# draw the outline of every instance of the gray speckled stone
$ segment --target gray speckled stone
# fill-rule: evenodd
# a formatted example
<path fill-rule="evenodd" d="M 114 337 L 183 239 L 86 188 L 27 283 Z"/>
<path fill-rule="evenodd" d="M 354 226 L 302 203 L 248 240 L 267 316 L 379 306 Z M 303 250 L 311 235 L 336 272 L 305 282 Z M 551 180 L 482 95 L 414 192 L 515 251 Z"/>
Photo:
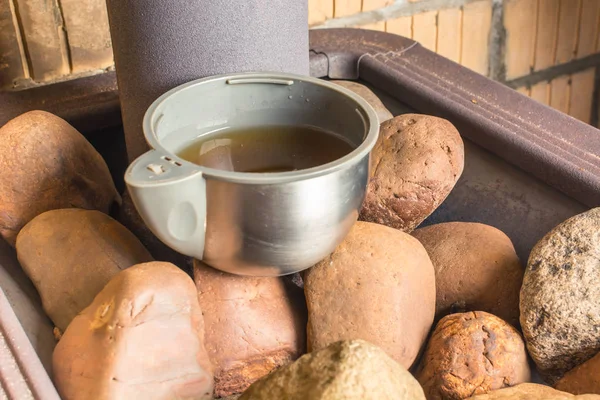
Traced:
<path fill-rule="evenodd" d="M 306 399 L 317 400 L 336 400 L 341 399 L 354 400 L 380 400 L 384 399 L 407 400 L 425 400 L 422 388 L 411 374 L 379 348 L 363 340 L 352 340 L 336 342 L 320 350 L 305 355 L 293 363 L 279 369 L 251 385 L 247 391 L 243 393 L 239 400 L 269 400 L 273 399 L 302 400 Z"/>
<path fill-rule="evenodd" d="M 600 349 L 600 208 L 595 208 L 571 218 L 557 226 L 536 244 L 530 255 L 520 295 L 520 319 L 529 352 L 545 380 L 551 384 L 564 375 L 564 373 L 594 356 Z"/>

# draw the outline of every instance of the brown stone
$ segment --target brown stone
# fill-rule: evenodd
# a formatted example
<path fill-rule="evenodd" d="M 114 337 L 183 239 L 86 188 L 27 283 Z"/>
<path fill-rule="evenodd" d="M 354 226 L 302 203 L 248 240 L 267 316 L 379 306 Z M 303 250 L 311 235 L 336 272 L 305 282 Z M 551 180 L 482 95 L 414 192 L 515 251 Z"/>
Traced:
<path fill-rule="evenodd" d="M 16 117 L 0 128 L 0 165 L 4 172 L 0 177 L 0 235 L 13 247 L 17 236 L 22 227 L 39 214 L 54 209 L 70 208 L 93 209 L 108 213 L 115 204 L 120 203 L 120 199 L 105 161 L 89 142 L 75 129 L 64 120 L 47 112 L 39 111 L 31 111 Z"/>
<path fill-rule="evenodd" d="M 98 211 L 73 209 L 63 209 L 45 212 L 32 220 L 22 229 L 17 238 L 16 248 L 19 262 L 37 289 L 46 313 L 60 330 L 64 331 L 75 316 L 90 304 L 111 278 L 122 270 L 136 264 L 153 260 L 151 256 L 133 234 L 112 218 Z"/>
<path fill-rule="evenodd" d="M 486 312 L 470 312 L 446 316 L 437 325 L 430 339 L 416 375 L 424 390 L 427 400 L 461 400 L 476 394 L 483 394 L 495 390 L 529 381 L 531 376 L 524 343 L 518 331 L 500 318 Z"/>
<path fill-rule="evenodd" d="M 555 389 L 574 394 L 600 394 L 600 352 L 598 354 L 582 364 L 579 365 L 565 374 L 556 384 Z"/>
<path fill-rule="evenodd" d="M 92 304 L 73 320 L 57 345 L 53 357 L 54 382 L 63 400 L 96 399 L 100 400 L 121 399 L 211 399 L 213 388 L 212 368 L 203 344 L 204 330 L 202 312 L 199 306 L 193 281 L 182 271 L 170 263 L 152 262 L 134 266 L 116 275 L 97 296 Z"/>
<path fill-rule="evenodd" d="M 400 231 L 380 225 L 358 221 L 345 239 L 332 254 L 305 273 L 304 286 L 309 317 L 307 329 L 309 351 L 319 350 L 336 341 L 360 339 L 368 341 L 380 347 L 405 368 L 409 368 L 417 356 L 432 325 L 435 308 L 435 278 L 432 264 L 424 248 L 416 239 Z"/>
<path fill-rule="evenodd" d="M 376 112 L 379 120 L 380 124 L 394 117 L 392 114 L 386 107 L 377 95 L 370 89 L 366 86 L 357 82 L 351 81 L 333 80 L 332 82 L 344 87 L 354 92 L 360 96 L 371 105 Z"/>
<path fill-rule="evenodd" d="M 530 383 L 523 383 L 515 386 L 494 391 L 487 394 L 473 396 L 468 398 L 468 400 L 600 400 L 600 396 L 596 395 L 587 395 L 575 396 L 568 393 L 562 392 L 545 385 Z"/>
<path fill-rule="evenodd" d="M 412 375 L 379 348 L 362 340 L 335 342 L 320 350 L 303 356 L 293 363 L 277 370 L 268 376 L 256 382 L 241 396 L 239 400 L 269 400 L 274 399 L 305 400 L 336 400 L 340 399 L 357 400 L 380 400 L 384 399 L 407 400 L 425 400 L 422 389 Z"/>
<path fill-rule="evenodd" d="M 458 222 L 448 222 L 429 226 L 415 230 L 412 235 L 420 241 L 428 252 L 436 273 L 436 319 L 455 312 L 474 311 L 485 311 L 500 317 L 516 327 L 519 323 L 519 294 L 523 278 L 524 270 L 511 241 L 503 232 L 491 226 L 478 223 Z"/>
<path fill-rule="evenodd" d="M 560 224 L 543 237 L 532 249 L 527 266 L 520 295 L 521 324 L 529 352 L 544 379 L 552 385 L 568 371 L 588 360 L 600 351 L 600 340 L 598 334 L 600 323 L 600 304 L 597 300 L 600 296 L 600 265 L 598 258 L 600 243 L 597 238 L 600 230 L 600 208 L 595 208 L 571 218 Z"/>
<path fill-rule="evenodd" d="M 233 275 L 215 270 L 198 261 L 194 261 L 194 277 L 206 327 L 205 342 L 209 357 L 215 367 L 215 395 L 221 397 L 243 392 L 250 384 L 274 370 L 293 361 L 305 352 L 306 344 L 306 308 L 302 290 L 288 281 L 275 277 L 249 277 Z"/>
<path fill-rule="evenodd" d="M 382 123 L 378 140 L 371 154 L 370 163 L 370 178 L 364 203 L 360 215 L 361 220 L 378 223 L 408 232 L 412 231 L 444 201 L 462 173 L 464 164 L 464 150 L 462 140 L 457 130 L 449 121 L 432 116 L 412 114 L 404 114 Z"/>

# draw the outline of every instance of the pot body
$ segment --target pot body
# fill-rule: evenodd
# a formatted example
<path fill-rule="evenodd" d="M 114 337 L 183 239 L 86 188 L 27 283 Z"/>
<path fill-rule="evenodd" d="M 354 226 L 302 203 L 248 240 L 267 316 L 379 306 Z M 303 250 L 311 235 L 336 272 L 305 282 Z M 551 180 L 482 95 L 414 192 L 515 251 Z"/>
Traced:
<path fill-rule="evenodd" d="M 151 150 L 132 163 L 126 173 L 125 180 L 135 205 L 148 227 L 166 244 L 179 252 L 202 260 L 215 268 L 235 274 L 261 276 L 275 276 L 293 273 L 310 267 L 330 254 L 343 239 L 356 220 L 365 194 L 369 173 L 369 154 L 377 139 L 379 124 L 374 110 L 361 98 L 345 88 L 317 79 L 291 74 L 265 73 L 246 73 L 213 77 L 191 82 L 169 91 L 152 104 L 144 118 L 144 133 Z M 341 137 L 353 146 L 354 150 L 347 155 L 330 163 L 298 171 L 271 173 L 244 173 L 203 167 L 181 159 L 176 155 L 192 141 L 228 127 L 257 127 L 267 125 L 305 125 L 317 127 Z"/>

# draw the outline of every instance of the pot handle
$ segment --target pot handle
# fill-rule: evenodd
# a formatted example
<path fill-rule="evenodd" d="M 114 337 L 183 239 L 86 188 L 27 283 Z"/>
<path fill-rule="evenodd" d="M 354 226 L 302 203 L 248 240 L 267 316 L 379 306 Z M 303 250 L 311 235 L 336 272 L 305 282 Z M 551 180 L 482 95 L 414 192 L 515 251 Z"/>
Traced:
<path fill-rule="evenodd" d="M 132 162 L 125 174 L 125 182 L 136 209 L 147 226 L 161 241 L 174 250 L 182 254 L 199 259 L 203 259 L 206 225 L 206 182 L 201 171 L 193 164 L 176 160 L 170 155 L 157 150 L 151 150 Z"/>

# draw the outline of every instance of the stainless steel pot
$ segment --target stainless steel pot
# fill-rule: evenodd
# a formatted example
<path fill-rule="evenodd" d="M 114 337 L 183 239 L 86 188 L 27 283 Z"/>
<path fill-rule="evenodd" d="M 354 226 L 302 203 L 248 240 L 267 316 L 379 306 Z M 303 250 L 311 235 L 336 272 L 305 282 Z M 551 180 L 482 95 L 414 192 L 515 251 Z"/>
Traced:
<path fill-rule="evenodd" d="M 369 154 L 377 139 L 379 124 L 375 112 L 369 104 L 351 91 L 326 81 L 292 74 L 270 73 L 243 73 L 217 76 L 198 80 L 177 87 L 157 99 L 146 112 L 143 126 L 145 138 L 152 149 L 134 161 L 126 171 L 125 180 L 136 208 L 147 225 L 161 241 L 180 253 L 200 259 L 215 268 L 240 275 L 274 276 L 289 274 L 308 268 L 328 256 L 343 239 L 356 220 L 364 197 L 368 178 Z M 178 157 L 176 153 L 193 139 L 224 127 L 248 127 L 266 125 L 311 125 L 344 136 L 356 149 L 346 156 L 327 164 L 298 171 L 275 173 L 244 173 L 213 169 L 193 164 Z"/>

